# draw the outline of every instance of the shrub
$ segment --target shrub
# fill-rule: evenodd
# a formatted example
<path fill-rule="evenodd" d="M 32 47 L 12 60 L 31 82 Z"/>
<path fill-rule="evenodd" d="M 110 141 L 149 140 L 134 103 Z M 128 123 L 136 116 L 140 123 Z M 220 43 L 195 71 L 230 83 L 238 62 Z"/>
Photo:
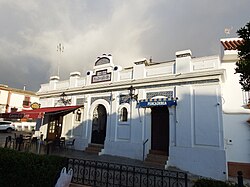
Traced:
<path fill-rule="evenodd" d="M 50 187 L 54 186 L 62 168 L 66 165 L 66 158 L 61 157 L 57 156 L 47 155 L 37 155 L 32 153 L 24 152 L 18 152 L 14 150 L 0 148 L 0 186 L 7 186 L 16 187 L 14 186 L 23 187 Z"/>
<path fill-rule="evenodd" d="M 195 182 L 193 186 L 194 187 L 235 187 L 235 185 L 224 182 L 211 179 L 200 179 L 196 181 Z"/>

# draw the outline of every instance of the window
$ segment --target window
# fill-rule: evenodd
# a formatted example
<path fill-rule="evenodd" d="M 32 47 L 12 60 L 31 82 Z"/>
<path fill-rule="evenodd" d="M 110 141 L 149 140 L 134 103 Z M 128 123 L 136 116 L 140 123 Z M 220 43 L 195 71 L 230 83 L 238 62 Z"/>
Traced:
<path fill-rule="evenodd" d="M 110 59 L 106 57 L 101 57 L 103 58 L 99 58 L 95 63 L 95 66 L 106 64 L 109 64 L 110 63 Z"/>
<path fill-rule="evenodd" d="M 75 114 L 75 121 L 80 122 L 81 120 L 81 115 L 82 113 L 80 109 L 78 109 Z"/>
<path fill-rule="evenodd" d="M 122 107 L 124 108 L 121 108 L 119 116 L 119 120 L 122 122 L 127 122 L 128 120 L 128 112 L 126 107 Z"/>
<path fill-rule="evenodd" d="M 84 100 L 86 99 L 82 98 L 77 98 L 76 101 L 76 105 L 84 105 Z"/>
<path fill-rule="evenodd" d="M 23 103 L 23 107 L 25 108 L 29 108 L 30 106 L 30 97 L 29 96 L 25 96 Z"/>
<path fill-rule="evenodd" d="M 49 125 L 49 131 L 48 129 L 49 133 L 54 133 L 55 132 L 55 128 L 56 124 L 55 125 L 56 122 L 55 121 L 51 121 Z"/>

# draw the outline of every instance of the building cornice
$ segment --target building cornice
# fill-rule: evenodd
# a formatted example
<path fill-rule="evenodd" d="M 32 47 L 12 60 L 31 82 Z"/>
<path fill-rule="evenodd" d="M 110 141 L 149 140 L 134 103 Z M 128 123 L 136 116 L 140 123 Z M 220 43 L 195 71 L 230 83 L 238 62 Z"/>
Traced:
<path fill-rule="evenodd" d="M 9 92 L 20 94 L 28 95 L 32 96 L 36 96 L 36 93 L 32 91 L 24 90 L 19 89 L 15 88 L 8 87 L 7 85 L 0 85 L 0 90 L 11 91 Z"/>
<path fill-rule="evenodd" d="M 41 98 L 52 97 L 60 96 L 61 93 L 64 92 L 69 95 L 80 94 L 88 94 L 115 91 L 124 90 L 128 89 L 131 85 L 136 88 L 153 87 L 162 86 L 171 84 L 172 85 L 178 85 L 186 82 L 205 81 L 214 80 L 223 81 L 224 79 L 225 70 L 223 69 L 216 69 L 218 70 L 203 71 L 197 72 L 193 72 L 182 74 L 177 74 L 169 75 L 158 77 L 151 77 L 142 79 L 134 80 L 129 80 L 110 83 L 104 84 L 98 84 L 81 87 L 64 89 L 58 90 L 54 90 L 43 92 L 37 92 L 37 96 L 40 96 Z"/>

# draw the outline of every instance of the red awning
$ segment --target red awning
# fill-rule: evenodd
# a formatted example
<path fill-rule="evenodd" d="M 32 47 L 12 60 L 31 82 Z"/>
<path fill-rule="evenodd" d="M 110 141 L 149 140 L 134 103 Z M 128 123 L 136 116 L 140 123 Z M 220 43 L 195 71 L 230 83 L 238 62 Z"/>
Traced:
<path fill-rule="evenodd" d="M 25 118 L 33 118 L 33 119 L 45 117 L 43 116 L 48 115 L 65 115 L 83 106 L 79 105 L 77 106 L 68 106 L 52 107 L 48 107 L 31 110 L 25 110 L 18 112 L 8 113 L 4 113 L 0 114 L 0 118 L 10 118 L 14 119 L 20 118 L 18 119 Z"/>

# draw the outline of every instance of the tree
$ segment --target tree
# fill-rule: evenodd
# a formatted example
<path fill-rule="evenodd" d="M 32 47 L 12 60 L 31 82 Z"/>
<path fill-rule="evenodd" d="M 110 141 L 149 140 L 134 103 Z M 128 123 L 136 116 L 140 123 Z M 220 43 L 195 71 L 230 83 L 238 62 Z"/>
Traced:
<path fill-rule="evenodd" d="M 250 91 L 250 22 L 248 22 L 244 27 L 240 28 L 237 32 L 238 36 L 243 39 L 243 44 L 237 47 L 239 59 L 236 63 L 236 67 L 235 71 L 240 74 L 240 78 L 239 82 L 242 86 L 242 89 L 245 91 Z"/>

